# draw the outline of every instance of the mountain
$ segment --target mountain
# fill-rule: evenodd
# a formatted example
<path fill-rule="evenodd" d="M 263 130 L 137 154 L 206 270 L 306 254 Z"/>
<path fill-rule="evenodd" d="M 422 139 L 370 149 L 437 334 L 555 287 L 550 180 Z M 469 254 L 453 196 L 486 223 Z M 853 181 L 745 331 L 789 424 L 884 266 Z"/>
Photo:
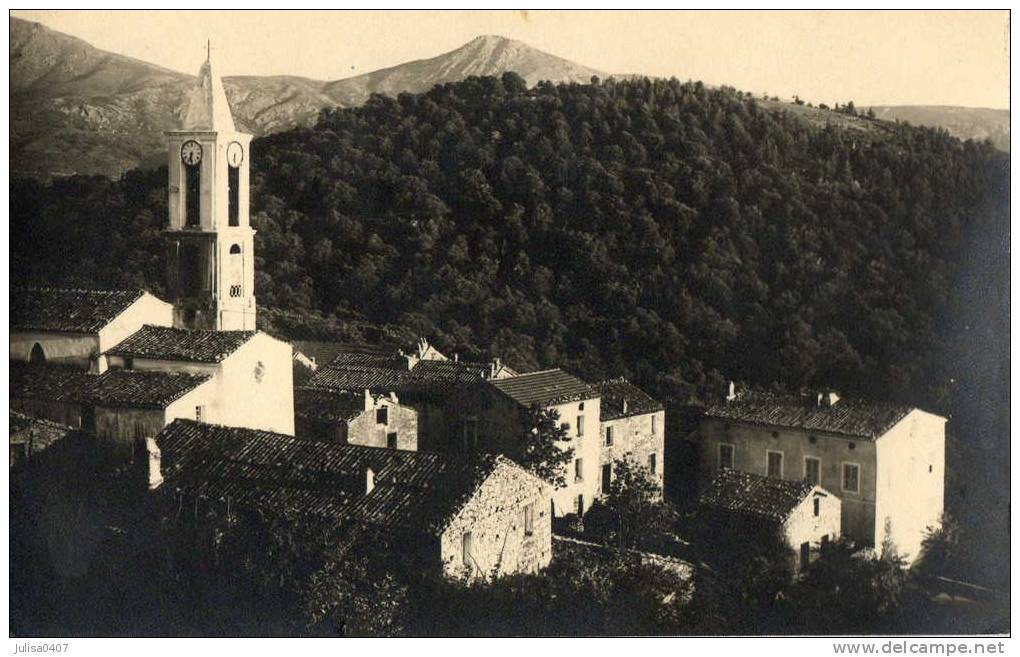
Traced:
<path fill-rule="evenodd" d="M 162 131 L 179 124 L 187 91 L 195 82 L 195 76 L 173 71 L 131 58 L 100 50 L 82 40 L 21 19 L 10 18 L 10 47 L 11 173 L 47 178 L 78 173 L 116 176 L 136 166 L 160 165 L 165 159 Z M 482 36 L 449 53 L 337 81 L 320 81 L 294 76 L 238 76 L 223 79 L 238 127 L 259 136 L 313 123 L 322 107 L 361 105 L 373 93 L 419 92 L 473 75 L 498 75 L 513 69 L 533 85 L 541 80 L 587 82 L 592 76 L 605 74 L 538 50 L 520 42 L 496 36 Z"/>
<path fill-rule="evenodd" d="M 996 148 L 1006 153 L 1010 152 L 1010 123 L 1009 110 L 947 106 L 877 106 L 872 108 L 879 119 L 905 121 L 911 124 L 945 128 L 950 134 L 961 139 L 990 140 Z"/>

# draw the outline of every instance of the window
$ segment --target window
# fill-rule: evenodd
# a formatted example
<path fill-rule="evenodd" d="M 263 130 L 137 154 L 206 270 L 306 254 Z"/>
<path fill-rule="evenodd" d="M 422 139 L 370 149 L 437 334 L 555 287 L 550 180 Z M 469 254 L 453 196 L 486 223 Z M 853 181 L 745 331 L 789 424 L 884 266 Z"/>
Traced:
<path fill-rule="evenodd" d="M 200 405 L 195 407 L 195 417 L 196 421 L 201 422 L 203 421 L 204 411 L 204 406 Z"/>
<path fill-rule="evenodd" d="M 733 469 L 735 447 L 731 444 L 724 444 L 720 443 L 718 447 L 719 453 L 719 460 L 718 461 L 720 470 L 725 469 Z"/>
<path fill-rule="evenodd" d="M 651 420 L 651 432 L 653 436 L 658 436 L 658 418 L 656 415 L 652 415 Z"/>
<path fill-rule="evenodd" d="M 398 434 L 394 432 L 391 432 L 386 434 L 387 448 L 392 449 L 397 449 L 398 441 Z"/>
<path fill-rule="evenodd" d="M 234 244 L 229 247 L 227 280 L 230 281 L 228 293 L 231 298 L 240 298 L 243 294 L 243 272 L 244 268 L 241 245 Z"/>
<path fill-rule="evenodd" d="M 778 478 L 782 478 L 783 474 L 783 452 L 767 450 L 766 452 L 767 460 L 767 467 L 766 472 L 767 476 Z"/>
<path fill-rule="evenodd" d="M 800 547 L 800 562 L 799 566 L 801 571 L 805 570 L 809 564 L 810 560 L 810 542 L 803 542 Z"/>
<path fill-rule="evenodd" d="M 376 424 L 388 425 L 388 407 L 384 407 L 376 409 Z"/>
<path fill-rule="evenodd" d="M 584 494 L 579 494 L 577 498 L 577 515 L 583 515 L 584 511 Z"/>
<path fill-rule="evenodd" d="M 525 536 L 532 536 L 534 533 L 534 504 L 530 503 L 524 507 L 523 514 L 523 518 L 524 532 Z"/>
<path fill-rule="evenodd" d="M 583 411 L 584 409 L 584 402 L 580 402 L 578 408 L 579 411 Z"/>
<path fill-rule="evenodd" d="M 579 482 L 583 481 L 583 459 L 579 458 L 575 460 L 575 482 Z"/>
<path fill-rule="evenodd" d="M 228 220 L 229 226 L 239 226 L 239 167 L 228 166 Z"/>
<path fill-rule="evenodd" d="M 808 456 L 804 458 L 804 478 L 806 482 L 815 485 L 820 485 L 820 466 L 821 462 L 818 458 Z"/>
<path fill-rule="evenodd" d="M 132 370 L 133 368 L 133 358 L 131 357 L 124 357 L 123 361 L 124 365 L 124 369 L 128 370 Z"/>
<path fill-rule="evenodd" d="M 604 494 L 608 494 L 611 485 L 612 477 L 612 465 L 607 463 L 602 465 L 601 482 L 601 489 Z"/>
<path fill-rule="evenodd" d="M 462 561 L 463 565 L 470 567 L 472 566 L 474 562 L 472 553 L 473 545 L 473 538 L 471 532 L 465 532 L 462 537 Z"/>
<path fill-rule="evenodd" d="M 30 358 L 30 363 L 35 364 L 44 364 L 46 361 L 46 357 L 43 348 L 39 343 L 35 343 L 31 349 Z"/>
<path fill-rule="evenodd" d="M 584 433 L 584 415 L 577 415 L 577 437 L 583 437 Z"/>
<path fill-rule="evenodd" d="M 657 453 L 650 453 L 648 459 L 649 466 L 648 464 L 649 469 L 652 474 L 657 474 Z"/>
<path fill-rule="evenodd" d="M 605 445 L 610 447 L 614 445 L 613 426 L 607 426 L 606 429 Z"/>
<path fill-rule="evenodd" d="M 813 513 L 816 518 L 820 515 L 820 497 L 815 496 L 813 500 Z"/>
<path fill-rule="evenodd" d="M 200 163 L 195 165 L 184 165 L 185 171 L 185 222 L 187 226 L 192 227 L 200 226 Z"/>
<path fill-rule="evenodd" d="M 858 493 L 860 490 L 860 465 L 853 463 L 843 463 L 842 490 L 848 492 Z"/>

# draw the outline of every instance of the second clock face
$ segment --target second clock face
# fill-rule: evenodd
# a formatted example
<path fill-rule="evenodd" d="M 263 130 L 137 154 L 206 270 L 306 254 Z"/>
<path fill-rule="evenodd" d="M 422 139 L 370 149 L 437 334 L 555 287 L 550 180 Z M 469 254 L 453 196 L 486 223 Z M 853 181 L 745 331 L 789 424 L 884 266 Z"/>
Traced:
<path fill-rule="evenodd" d="M 232 167 L 239 167 L 244 158 L 243 146 L 238 142 L 235 141 L 230 143 L 227 148 L 227 152 L 226 152 L 228 164 Z"/>
<path fill-rule="evenodd" d="M 181 158 L 184 163 L 191 166 L 196 165 L 201 162 L 202 156 L 202 148 L 200 144 L 193 140 L 189 140 L 182 145 L 181 152 Z"/>

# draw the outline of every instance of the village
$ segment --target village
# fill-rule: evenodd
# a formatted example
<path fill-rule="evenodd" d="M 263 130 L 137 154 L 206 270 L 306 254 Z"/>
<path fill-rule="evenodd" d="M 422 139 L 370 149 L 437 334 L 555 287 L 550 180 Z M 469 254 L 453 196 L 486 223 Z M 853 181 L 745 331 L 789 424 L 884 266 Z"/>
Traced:
<path fill-rule="evenodd" d="M 70 433 L 88 433 L 120 460 L 144 473 L 138 484 L 147 495 L 232 509 L 288 506 L 322 522 L 415 537 L 425 567 L 462 582 L 543 571 L 555 557 L 557 546 L 611 488 L 621 467 L 640 471 L 662 496 L 686 502 L 736 530 L 718 540 L 741 540 L 743 523 L 773 527 L 783 536 L 795 572 L 807 567 L 826 543 L 845 537 L 867 552 L 891 544 L 908 565 L 920 555 L 923 540 L 942 518 L 946 472 L 945 418 L 913 407 L 876 400 L 849 399 L 828 388 L 787 396 L 730 385 L 715 402 L 682 420 L 624 377 L 587 382 L 560 368 L 520 373 L 510 361 L 470 362 L 421 338 L 416 345 L 371 345 L 282 340 L 256 328 L 254 231 L 249 221 L 250 135 L 237 131 L 221 81 L 207 58 L 180 128 L 168 130 L 168 214 L 164 234 L 169 261 L 167 300 L 141 290 L 12 288 L 10 306 L 10 451 L 12 468 L 32 462 Z M 569 455 L 554 482 L 525 467 L 528 440 L 541 416 L 557 424 L 556 447 Z"/>

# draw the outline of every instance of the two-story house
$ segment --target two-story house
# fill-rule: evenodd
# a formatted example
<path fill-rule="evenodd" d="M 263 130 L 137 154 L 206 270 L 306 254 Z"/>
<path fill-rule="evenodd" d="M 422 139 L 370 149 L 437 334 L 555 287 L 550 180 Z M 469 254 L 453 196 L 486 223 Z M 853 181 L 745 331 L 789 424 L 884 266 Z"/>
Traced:
<path fill-rule="evenodd" d="M 665 412 L 662 404 L 623 378 L 616 378 L 594 384 L 592 388 L 600 394 L 600 432 L 601 450 L 599 462 L 600 493 L 606 494 L 612 481 L 615 462 L 627 458 L 645 467 L 658 482 L 660 487 L 664 487 L 664 434 Z"/>
<path fill-rule="evenodd" d="M 394 392 L 387 395 L 372 394 L 367 388 L 361 392 L 336 391 L 298 386 L 295 390 L 295 435 L 299 438 L 329 442 L 415 451 L 417 447 L 417 410 L 401 403 Z"/>
<path fill-rule="evenodd" d="M 699 444 L 702 479 L 706 485 L 718 471 L 728 468 L 788 480 L 804 480 L 835 493 L 842 501 L 841 520 L 842 532 L 864 546 L 879 547 L 888 535 L 900 553 L 908 558 L 916 557 L 927 529 L 938 524 L 943 508 L 945 469 L 945 418 L 905 405 L 846 399 L 831 392 L 799 396 L 780 396 L 756 392 L 730 393 L 726 401 L 707 407 L 703 421 L 694 435 Z"/>
<path fill-rule="evenodd" d="M 559 444 L 560 449 L 573 449 L 573 456 L 565 471 L 566 486 L 555 490 L 552 499 L 554 513 L 558 517 L 568 514 L 584 514 L 600 492 L 599 469 L 601 454 L 600 421 L 600 394 L 585 382 L 559 369 L 552 369 L 482 382 L 461 399 L 465 409 L 461 417 L 460 440 L 465 451 L 482 451 L 505 454 L 513 459 L 519 454 L 524 433 L 531 430 L 529 415 L 532 409 L 555 410 L 561 425 L 565 425 L 568 439 Z"/>

